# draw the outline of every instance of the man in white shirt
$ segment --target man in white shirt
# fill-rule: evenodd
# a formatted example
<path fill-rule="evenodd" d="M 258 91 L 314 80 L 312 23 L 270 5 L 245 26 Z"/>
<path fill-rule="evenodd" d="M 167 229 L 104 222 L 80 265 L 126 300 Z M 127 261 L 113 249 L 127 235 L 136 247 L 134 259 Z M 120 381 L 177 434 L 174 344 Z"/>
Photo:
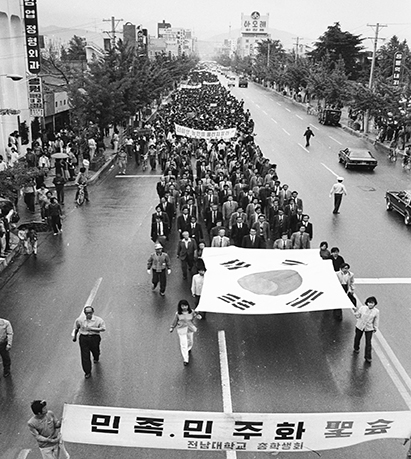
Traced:
<path fill-rule="evenodd" d="M 337 177 L 337 181 L 331 188 L 329 196 L 332 197 L 333 194 L 334 196 L 334 207 L 333 214 L 337 214 L 339 213 L 339 209 L 341 204 L 343 195 L 347 195 L 347 192 L 345 187 L 343 183 L 343 177 Z"/>

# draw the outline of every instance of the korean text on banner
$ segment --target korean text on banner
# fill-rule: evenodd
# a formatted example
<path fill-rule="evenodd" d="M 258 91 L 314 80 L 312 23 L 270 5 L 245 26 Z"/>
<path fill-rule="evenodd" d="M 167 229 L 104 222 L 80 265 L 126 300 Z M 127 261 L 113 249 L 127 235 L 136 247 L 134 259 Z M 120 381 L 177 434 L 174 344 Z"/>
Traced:
<path fill-rule="evenodd" d="M 394 412 L 336 413 L 294 413 L 288 414 L 195 412 L 146 410 L 96 406 L 70 405 L 66 404 L 64 408 L 62 430 L 63 441 L 87 444 L 145 448 L 210 451 L 292 452 L 317 450 L 326 450 L 351 446 L 366 441 L 393 438 L 409 438 L 411 434 L 411 411 Z"/>

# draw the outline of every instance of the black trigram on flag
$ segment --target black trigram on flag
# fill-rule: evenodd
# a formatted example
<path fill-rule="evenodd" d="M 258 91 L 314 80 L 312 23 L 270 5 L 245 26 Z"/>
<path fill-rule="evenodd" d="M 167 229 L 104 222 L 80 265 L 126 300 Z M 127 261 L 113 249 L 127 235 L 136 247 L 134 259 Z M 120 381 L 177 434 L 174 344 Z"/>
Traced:
<path fill-rule="evenodd" d="M 244 262 L 243 262 L 238 259 L 234 259 L 236 260 L 231 260 L 227 262 L 219 264 L 224 267 L 225 267 L 230 270 L 234 270 L 242 268 L 247 268 L 251 266 L 251 264 Z"/>
<path fill-rule="evenodd" d="M 245 310 L 255 305 L 255 303 L 247 300 L 241 299 L 240 297 L 233 294 L 227 293 L 229 294 L 222 295 L 218 297 L 217 298 L 223 301 L 232 305 L 232 306 L 242 310 Z"/>
<path fill-rule="evenodd" d="M 292 306 L 292 307 L 301 308 L 306 306 L 314 301 L 321 296 L 324 292 L 313 290 L 307 290 L 307 291 L 301 294 L 300 296 L 293 300 L 285 304 Z"/>

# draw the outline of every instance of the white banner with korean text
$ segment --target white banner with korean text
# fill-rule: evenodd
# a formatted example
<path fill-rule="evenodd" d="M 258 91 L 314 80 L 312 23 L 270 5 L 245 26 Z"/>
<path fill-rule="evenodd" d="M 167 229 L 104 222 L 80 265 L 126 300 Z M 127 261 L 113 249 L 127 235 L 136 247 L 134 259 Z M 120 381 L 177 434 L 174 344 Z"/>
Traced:
<path fill-rule="evenodd" d="M 192 90 L 193 89 L 201 89 L 202 85 L 201 82 L 200 84 L 193 85 L 187 84 L 180 84 L 178 87 L 179 90 L 186 89 Z"/>
<path fill-rule="evenodd" d="M 248 315 L 294 313 L 335 309 L 346 309 L 354 307 L 339 282 L 334 270 L 331 260 L 323 260 L 319 255 L 319 249 L 283 250 L 273 250 L 231 247 L 204 248 L 203 257 L 207 270 L 198 310 L 199 311 Z"/>
<path fill-rule="evenodd" d="M 233 128 L 221 130 L 213 130 L 209 131 L 205 130 L 199 130 L 175 124 L 175 131 L 176 135 L 183 136 L 191 138 L 216 139 L 220 139 L 227 140 L 232 138 L 236 136 L 236 128 Z"/>
<path fill-rule="evenodd" d="M 288 414 L 195 412 L 150 410 L 65 404 L 64 408 L 62 428 L 62 439 L 67 442 L 87 444 L 144 448 L 211 451 L 294 452 L 326 450 L 345 447 L 372 440 L 394 438 L 409 438 L 411 434 L 411 411 L 350 413 L 294 413 Z"/>

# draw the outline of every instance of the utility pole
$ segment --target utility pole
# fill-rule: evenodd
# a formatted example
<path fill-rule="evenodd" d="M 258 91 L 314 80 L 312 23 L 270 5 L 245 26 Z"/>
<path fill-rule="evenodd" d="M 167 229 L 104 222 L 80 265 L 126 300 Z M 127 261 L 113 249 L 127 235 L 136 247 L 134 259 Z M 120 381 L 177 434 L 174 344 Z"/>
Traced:
<path fill-rule="evenodd" d="M 373 49 L 372 59 L 370 72 L 368 88 L 372 90 L 373 88 L 373 84 L 375 65 L 377 46 L 379 38 L 379 33 L 382 28 L 388 26 L 385 24 L 376 23 L 377 24 L 368 24 L 366 25 L 372 28 L 375 28 L 375 35 L 373 38 L 374 42 Z M 369 110 L 366 110 L 364 117 L 364 133 L 369 133 Z"/>
<path fill-rule="evenodd" d="M 111 39 L 112 43 L 112 47 L 114 48 L 116 43 L 116 29 L 119 24 L 119 23 L 123 21 L 123 19 L 118 19 L 113 16 L 112 15 L 111 19 L 103 19 L 103 22 L 111 22 L 111 30 L 109 31 L 103 31 L 108 34 Z"/>
<path fill-rule="evenodd" d="M 267 41 L 267 67 L 269 67 L 270 59 L 270 55 L 271 41 L 269 38 Z"/>

